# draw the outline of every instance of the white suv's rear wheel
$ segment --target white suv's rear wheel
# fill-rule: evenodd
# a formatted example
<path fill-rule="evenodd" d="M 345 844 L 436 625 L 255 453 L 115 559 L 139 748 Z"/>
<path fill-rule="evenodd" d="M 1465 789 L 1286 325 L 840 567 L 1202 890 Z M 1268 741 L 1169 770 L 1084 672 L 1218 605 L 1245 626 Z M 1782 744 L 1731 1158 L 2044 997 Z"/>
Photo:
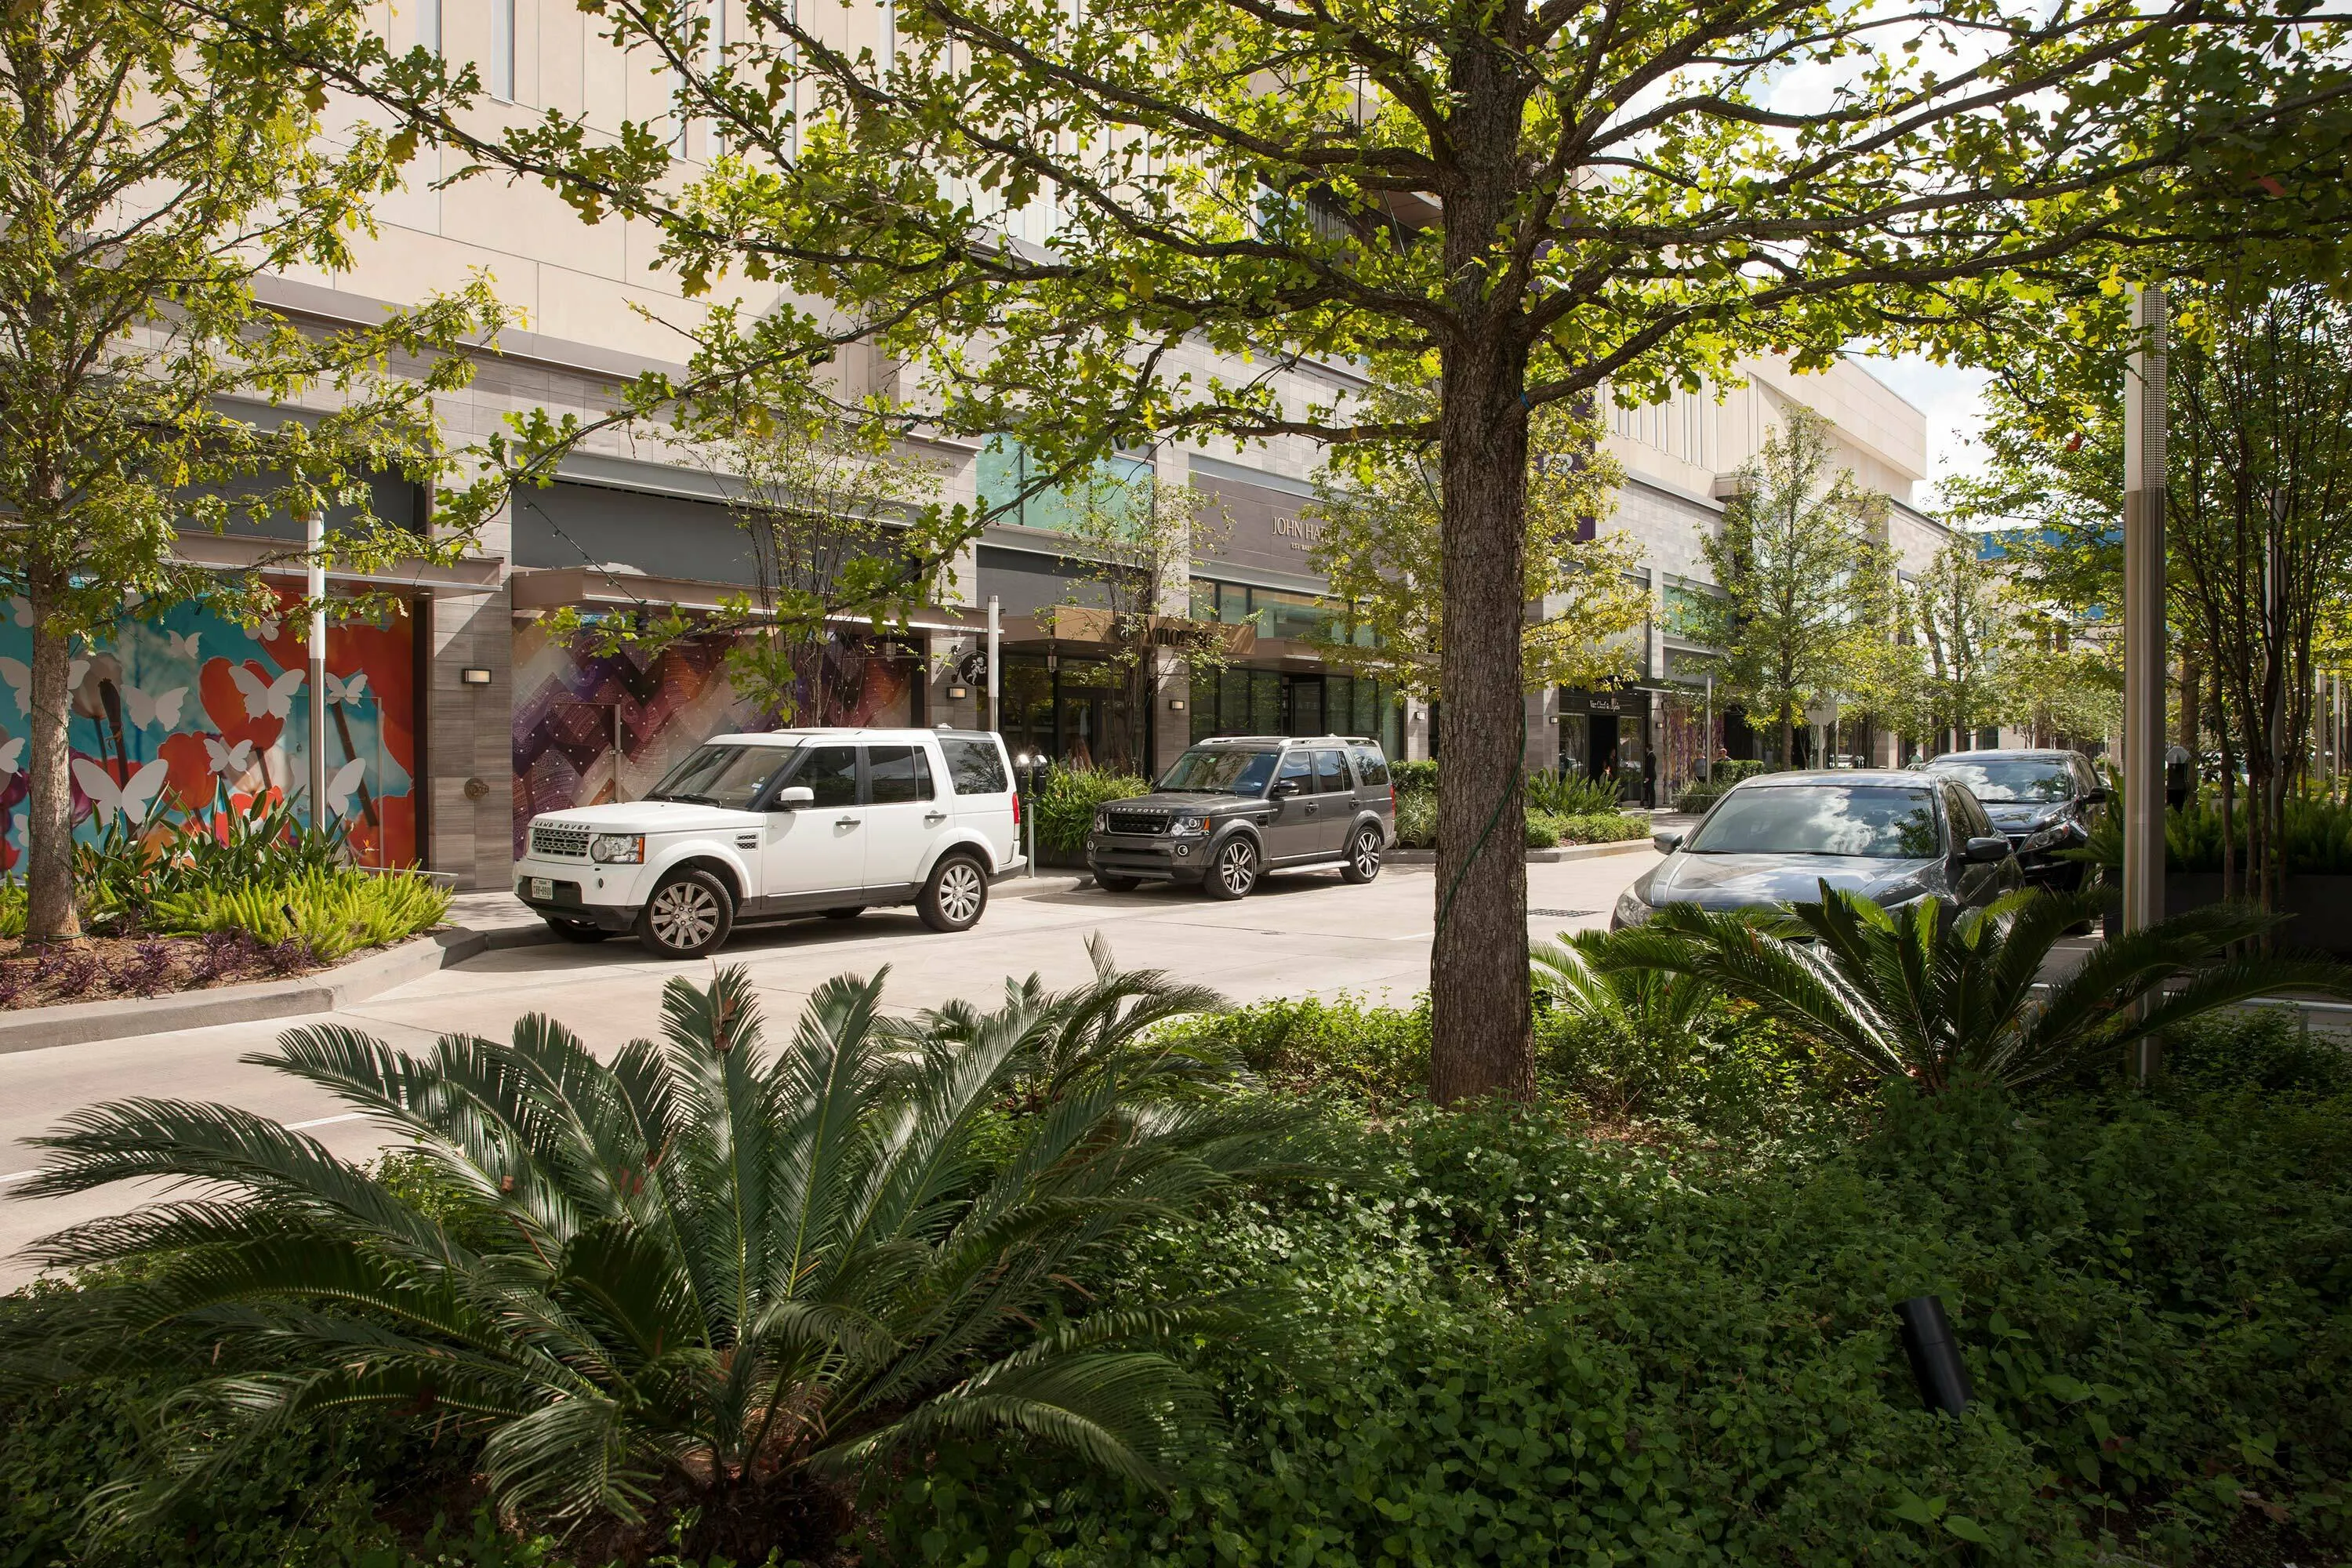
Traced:
<path fill-rule="evenodd" d="M 695 958 L 721 945 L 731 930 L 734 902 L 724 882 L 709 871 L 688 867 L 673 872 L 659 884 L 639 919 L 638 932 L 642 943 L 656 955 L 669 958 Z"/>
<path fill-rule="evenodd" d="M 975 859 L 959 853 L 943 858 L 934 869 L 918 899 L 918 911 L 924 923 L 934 931 L 950 932 L 967 930 L 978 922 L 988 900 L 988 875 Z"/>

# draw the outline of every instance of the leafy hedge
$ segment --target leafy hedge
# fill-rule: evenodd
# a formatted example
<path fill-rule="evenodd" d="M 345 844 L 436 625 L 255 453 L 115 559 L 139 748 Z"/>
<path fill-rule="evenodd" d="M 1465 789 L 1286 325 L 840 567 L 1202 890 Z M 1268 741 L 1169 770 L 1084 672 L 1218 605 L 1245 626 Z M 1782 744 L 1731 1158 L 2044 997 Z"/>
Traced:
<path fill-rule="evenodd" d="M 2283 850 L 2288 874 L 2352 875 L 2352 804 L 2296 794 L 2286 798 Z M 2213 873 L 2221 870 L 2224 838 L 2218 797 L 2209 793 L 2180 808 L 2166 812 L 2167 869 L 2185 873 Z M 2120 869 L 2122 856 L 2121 813 L 2110 811 L 2075 856 L 2096 865 Z M 2247 827 L 2242 803 L 2234 822 L 2238 865 L 2245 864 Z"/>
<path fill-rule="evenodd" d="M 1629 840 L 1647 837 L 1652 830 L 1647 817 L 1621 812 L 1614 807 L 1613 792 L 1591 781 L 1538 773 L 1528 776 L 1528 805 L 1525 814 L 1524 844 L 1530 848 Z M 1396 794 L 1398 843 L 1404 847 L 1421 849 L 1436 847 L 1438 763 L 1426 761 L 1391 764 Z M 1546 801 L 1583 808 L 1572 811 L 1546 809 Z"/>
<path fill-rule="evenodd" d="M 1097 810 L 1105 804 L 1150 793 L 1151 783 L 1138 776 L 1104 771 L 1055 768 L 1042 785 L 1032 808 L 1037 812 L 1036 834 L 1040 846 L 1063 854 L 1083 854 Z"/>
<path fill-rule="evenodd" d="M 1767 764 L 1759 759 L 1719 759 L 1712 764 L 1708 777 L 1686 786 L 1675 806 L 1678 812 L 1694 814 L 1704 812 L 1738 782 L 1764 772 Z"/>

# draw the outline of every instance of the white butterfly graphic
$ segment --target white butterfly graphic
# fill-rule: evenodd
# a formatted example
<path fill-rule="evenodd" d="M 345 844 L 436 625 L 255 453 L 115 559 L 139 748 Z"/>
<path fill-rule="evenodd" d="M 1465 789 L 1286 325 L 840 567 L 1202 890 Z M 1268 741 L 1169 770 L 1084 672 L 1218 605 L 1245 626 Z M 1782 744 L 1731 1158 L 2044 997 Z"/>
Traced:
<path fill-rule="evenodd" d="M 300 686 L 306 672 L 299 668 L 282 672 L 273 680 L 257 673 L 245 665 L 232 665 L 230 674 L 242 697 L 248 718 L 276 717 L 281 719 L 289 717 L 294 694 Z"/>
<path fill-rule="evenodd" d="M 11 595 L 7 601 L 7 606 L 10 617 L 15 626 L 21 628 L 30 628 L 33 625 L 33 616 L 28 599 L 23 595 Z"/>
<path fill-rule="evenodd" d="M 257 630 L 260 640 L 267 641 L 275 640 L 278 637 L 281 628 L 281 621 L 277 618 L 263 618 L 258 622 Z"/>
<path fill-rule="evenodd" d="M 324 673 L 325 689 L 329 702 L 356 707 L 365 700 L 366 674 L 363 670 L 354 673 L 346 680 L 329 671 Z"/>
<path fill-rule="evenodd" d="M 29 692 L 30 670 L 25 661 L 11 658 L 0 657 L 0 681 L 5 681 L 14 696 L 21 711 L 30 712 Z M 69 659 L 68 689 L 69 694 L 79 686 L 91 662 L 89 658 Z"/>
<path fill-rule="evenodd" d="M 162 692 L 152 694 L 126 684 L 121 689 L 121 695 L 127 710 L 136 727 L 142 729 L 159 724 L 166 730 L 176 729 L 188 690 L 187 687 L 176 687 Z"/>
<path fill-rule="evenodd" d="M 351 815 L 352 793 L 362 784 L 364 770 L 364 759 L 354 758 L 339 768 L 326 783 L 325 796 L 329 810 L 339 818 Z"/>
<path fill-rule="evenodd" d="M 200 658 L 198 647 L 202 632 L 180 633 L 168 630 L 165 634 L 168 653 L 175 657 L 184 657 L 193 660 Z"/>
<path fill-rule="evenodd" d="M 100 819 L 110 818 L 118 811 L 136 821 L 145 816 L 147 807 L 166 782 L 169 768 L 163 759 L 154 759 L 135 771 L 128 781 L 119 787 L 110 773 L 91 759 L 76 757 L 72 759 L 73 775 L 84 793 L 96 804 Z"/>
<path fill-rule="evenodd" d="M 26 737 L 18 737 L 0 744 L 0 777 L 12 777 L 19 771 L 26 742 Z"/>
<path fill-rule="evenodd" d="M 205 739 L 211 771 L 215 773 L 236 776 L 244 773 L 251 766 L 253 759 L 253 742 L 249 739 L 240 740 L 232 746 L 225 743 L 220 737 L 207 735 Z"/>

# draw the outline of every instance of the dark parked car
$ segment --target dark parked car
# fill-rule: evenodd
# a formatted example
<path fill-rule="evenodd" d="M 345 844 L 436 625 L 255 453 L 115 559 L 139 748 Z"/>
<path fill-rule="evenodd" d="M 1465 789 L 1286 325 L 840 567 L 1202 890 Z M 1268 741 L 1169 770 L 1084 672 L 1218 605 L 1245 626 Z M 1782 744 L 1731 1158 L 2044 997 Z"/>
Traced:
<path fill-rule="evenodd" d="M 1087 845 L 1088 863 L 1099 886 L 1114 891 L 1131 890 L 1146 880 L 1197 884 L 1212 897 L 1238 900 L 1250 892 L 1265 871 L 1336 866 L 1349 882 L 1368 882 L 1378 875 L 1383 853 L 1394 841 L 1394 798 L 1386 761 L 1378 742 L 1363 737 L 1231 737 L 1202 741 L 1181 756 L 1150 795 L 1113 803 L 1098 812 Z"/>
<path fill-rule="evenodd" d="M 1622 894 L 1612 918 L 1612 930 L 1643 922 L 1659 907 L 1682 902 L 1724 910 L 1816 900 L 1822 881 L 1895 909 L 1933 895 L 1955 909 L 1985 905 L 2022 883 L 2008 838 L 1997 832 L 1972 795 L 1956 783 L 1911 772 L 1839 770 L 1764 775 L 1741 781 L 1714 805 L 1689 836 L 1660 832 L 1654 841 L 1668 856 Z"/>
<path fill-rule="evenodd" d="M 2078 889 L 2087 869 L 2082 862 L 2060 858 L 2060 852 L 2082 846 L 2104 815 L 2109 794 L 2087 757 L 2065 749 L 2019 749 L 1948 753 L 1932 760 L 1923 772 L 1958 783 L 1970 791 L 2017 852 L 2022 872 L 2029 883 L 2062 891 Z"/>

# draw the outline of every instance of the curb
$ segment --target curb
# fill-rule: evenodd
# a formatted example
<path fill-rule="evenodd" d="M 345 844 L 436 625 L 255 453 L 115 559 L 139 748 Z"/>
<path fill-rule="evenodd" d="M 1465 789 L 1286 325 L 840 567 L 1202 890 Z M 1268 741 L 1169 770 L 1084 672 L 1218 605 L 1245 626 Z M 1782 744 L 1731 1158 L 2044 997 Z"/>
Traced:
<path fill-rule="evenodd" d="M 1524 857 L 1528 864 L 1546 864 L 1588 859 L 1654 849 L 1649 837 L 1607 843 L 1528 850 Z M 1382 858 L 1390 864 L 1434 864 L 1438 857 L 1434 850 L 1392 849 Z"/>
<path fill-rule="evenodd" d="M 68 1004 L 0 1016 L 0 1055 L 336 1010 L 491 951 L 554 941 L 551 934 L 535 928 L 507 927 L 486 930 L 457 928 L 433 932 L 317 973 L 282 981 L 252 982 L 173 995 Z"/>

